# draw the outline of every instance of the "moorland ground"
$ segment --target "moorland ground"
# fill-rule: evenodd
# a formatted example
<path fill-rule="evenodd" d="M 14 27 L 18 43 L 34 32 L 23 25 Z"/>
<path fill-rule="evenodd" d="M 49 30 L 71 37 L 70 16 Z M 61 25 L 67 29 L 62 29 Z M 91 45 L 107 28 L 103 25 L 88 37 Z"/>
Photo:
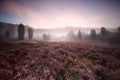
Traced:
<path fill-rule="evenodd" d="M 0 79 L 3 80 L 119 80 L 120 78 L 120 46 L 118 45 L 111 45 L 103 43 L 93 43 L 73 42 L 48 42 L 43 41 L 39 42 L 14 42 L 0 45 Z"/>

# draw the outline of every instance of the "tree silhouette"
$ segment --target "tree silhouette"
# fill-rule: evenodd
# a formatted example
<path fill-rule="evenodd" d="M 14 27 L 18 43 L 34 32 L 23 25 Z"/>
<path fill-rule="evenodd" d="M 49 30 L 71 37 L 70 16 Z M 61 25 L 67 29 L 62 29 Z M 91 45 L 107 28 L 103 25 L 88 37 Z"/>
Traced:
<path fill-rule="evenodd" d="M 82 37 L 81 31 L 79 29 L 78 35 L 78 39 L 81 39 Z"/>
<path fill-rule="evenodd" d="M 96 37 L 96 31 L 95 30 L 91 30 L 91 33 L 90 34 L 92 39 L 95 39 Z"/>
<path fill-rule="evenodd" d="M 7 30 L 6 29 L 5 35 L 6 39 L 9 39 L 10 37 L 10 32 Z"/>
<path fill-rule="evenodd" d="M 32 39 L 33 35 L 33 29 L 32 28 L 28 28 L 28 38 L 31 39 Z"/>
<path fill-rule="evenodd" d="M 107 31 L 105 27 L 102 27 L 101 30 L 101 34 L 102 36 L 106 36 L 107 35 Z"/>
<path fill-rule="evenodd" d="M 75 39 L 76 38 L 76 34 L 75 36 L 74 31 L 70 31 L 68 34 L 68 37 L 71 39 Z"/>
<path fill-rule="evenodd" d="M 43 39 L 45 40 L 49 40 L 50 39 L 50 35 L 49 34 L 47 35 L 48 34 L 43 34 Z"/>
<path fill-rule="evenodd" d="M 18 39 L 20 40 L 24 40 L 25 30 L 23 23 L 22 25 L 21 23 L 18 27 Z"/>
<path fill-rule="evenodd" d="M 120 32 L 120 25 L 118 28 L 118 32 Z"/>

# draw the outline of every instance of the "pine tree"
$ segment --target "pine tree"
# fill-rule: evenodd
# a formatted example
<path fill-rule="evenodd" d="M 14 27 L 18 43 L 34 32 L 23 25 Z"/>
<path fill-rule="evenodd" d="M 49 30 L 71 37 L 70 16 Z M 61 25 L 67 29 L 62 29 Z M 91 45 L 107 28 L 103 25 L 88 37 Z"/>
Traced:
<path fill-rule="evenodd" d="M 21 23 L 18 27 L 18 39 L 20 40 L 24 40 L 25 30 L 23 23 L 22 25 Z"/>
<path fill-rule="evenodd" d="M 32 28 L 28 28 L 28 38 L 31 39 L 32 39 L 33 35 L 33 29 Z"/>
<path fill-rule="evenodd" d="M 91 30 L 91 33 L 90 34 L 92 39 L 95 39 L 96 37 L 96 31 L 95 30 Z"/>
<path fill-rule="evenodd" d="M 10 32 L 7 30 L 5 33 L 6 40 L 7 39 L 11 38 L 10 37 Z"/>
<path fill-rule="evenodd" d="M 101 34 L 102 36 L 106 36 L 107 35 L 107 31 L 105 27 L 102 27 L 101 30 Z"/>
<path fill-rule="evenodd" d="M 78 39 L 81 39 L 82 37 L 81 31 L 79 29 L 78 35 Z"/>

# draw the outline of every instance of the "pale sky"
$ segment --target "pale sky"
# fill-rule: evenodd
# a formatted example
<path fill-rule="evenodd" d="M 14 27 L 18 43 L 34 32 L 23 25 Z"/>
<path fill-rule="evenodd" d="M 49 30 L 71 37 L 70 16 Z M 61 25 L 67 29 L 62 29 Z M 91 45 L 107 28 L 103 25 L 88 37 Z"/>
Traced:
<path fill-rule="evenodd" d="M 17 24 L 22 23 L 26 25 L 29 25 L 35 28 L 41 28 L 50 29 L 54 28 L 71 27 L 85 27 L 92 28 L 97 27 L 99 28 L 103 26 L 106 27 L 116 27 L 120 26 L 120 1 L 118 0 L 0 0 L 0 22 L 5 22 Z"/>

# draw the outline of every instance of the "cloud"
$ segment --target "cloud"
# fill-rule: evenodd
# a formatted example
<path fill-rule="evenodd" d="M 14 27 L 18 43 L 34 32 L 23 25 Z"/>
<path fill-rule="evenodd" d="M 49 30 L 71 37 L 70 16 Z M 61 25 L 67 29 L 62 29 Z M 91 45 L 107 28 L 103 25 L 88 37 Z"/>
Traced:
<path fill-rule="evenodd" d="M 21 20 L 25 21 L 23 23 L 30 25 L 37 28 L 52 28 L 61 27 L 70 26 L 77 27 L 84 26 L 82 27 L 87 26 L 89 26 L 94 27 L 92 26 L 102 27 L 100 26 L 104 24 L 108 21 L 111 22 L 107 19 L 109 18 L 110 19 L 111 14 L 104 13 L 100 12 L 102 13 L 97 13 L 93 10 L 87 6 L 86 6 L 81 3 L 79 3 L 79 6 L 76 2 L 72 7 L 72 5 L 68 5 L 66 4 L 62 5 L 54 2 L 55 1 L 48 3 L 50 2 L 45 2 L 41 3 L 38 1 L 36 5 L 36 3 L 34 4 L 30 3 L 32 4 L 25 3 L 25 5 L 21 5 L 23 4 L 16 2 L 18 1 L 10 1 L 8 0 L 4 2 L 4 6 L 5 10 L 9 11 L 9 12 L 14 14 L 18 16 L 20 20 Z M 33 7 L 34 5 L 34 9 L 29 7 Z M 109 16 L 108 17 L 108 18 L 105 17 Z M 117 12 L 116 14 L 118 14 Z M 111 18 L 113 18 L 112 16 Z M 38 4 L 39 3 L 41 4 Z M 26 20 L 23 20 L 24 19 Z"/>
<path fill-rule="evenodd" d="M 9 11 L 18 15 L 22 14 L 22 10 L 21 6 L 19 6 L 16 2 L 10 1 L 5 1 L 3 4 L 3 8 L 8 11 Z"/>
<path fill-rule="evenodd" d="M 4 2 L 3 7 L 4 9 L 16 15 L 22 15 L 20 16 L 25 15 L 26 15 L 31 18 L 36 19 L 39 17 L 39 14 L 34 11 L 31 9 L 29 7 L 18 4 L 18 2 L 12 1 L 7 0 L 7 1 Z"/>
<path fill-rule="evenodd" d="M 12 1 L 6 0 L 8 1 L 4 1 L 2 5 L 2 6 L 4 9 L 5 10 L 20 17 L 22 17 L 26 18 L 30 20 L 33 20 L 33 22 L 36 21 L 37 22 L 41 22 L 45 21 L 43 17 L 42 16 L 41 17 L 39 13 L 38 15 L 38 13 L 27 6 L 19 4 L 17 3 L 19 2 Z"/>

